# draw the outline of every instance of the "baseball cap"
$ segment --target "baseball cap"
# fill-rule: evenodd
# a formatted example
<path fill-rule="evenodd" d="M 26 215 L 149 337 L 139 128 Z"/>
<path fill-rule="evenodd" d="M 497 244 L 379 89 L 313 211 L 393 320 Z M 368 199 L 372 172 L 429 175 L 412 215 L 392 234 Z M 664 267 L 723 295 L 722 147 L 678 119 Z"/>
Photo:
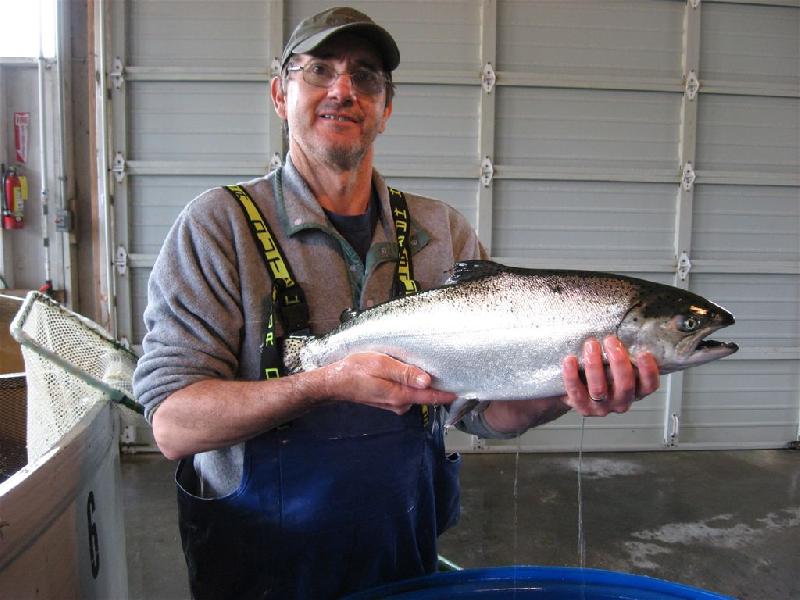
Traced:
<path fill-rule="evenodd" d="M 281 62 L 281 67 L 285 66 L 287 61 L 292 54 L 309 53 L 333 35 L 346 31 L 351 32 L 367 39 L 373 43 L 379 51 L 382 57 L 384 68 L 387 72 L 391 72 L 398 66 L 400 59 L 399 50 L 393 38 L 386 30 L 379 26 L 367 15 L 349 7 L 334 7 L 312 16 L 300 22 L 293 32 L 283 51 Z"/>

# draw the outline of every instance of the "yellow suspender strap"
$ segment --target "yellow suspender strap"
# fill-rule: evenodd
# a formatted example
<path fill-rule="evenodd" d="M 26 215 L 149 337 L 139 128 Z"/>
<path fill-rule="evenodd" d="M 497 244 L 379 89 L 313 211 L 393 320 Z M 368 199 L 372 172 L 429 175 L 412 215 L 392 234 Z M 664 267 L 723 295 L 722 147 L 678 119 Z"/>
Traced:
<path fill-rule="evenodd" d="M 390 205 L 394 222 L 396 238 L 398 246 L 398 259 L 393 286 L 393 297 L 412 295 L 419 291 L 419 286 L 414 278 L 413 265 L 408 247 L 408 242 L 410 234 L 410 217 L 404 194 L 395 188 L 388 187 Z M 430 418 L 428 405 L 420 405 L 423 424 L 427 428 Z"/>
<path fill-rule="evenodd" d="M 419 292 L 419 287 L 414 278 L 413 267 L 408 246 L 410 223 L 409 213 L 404 194 L 395 188 L 388 187 L 390 205 L 395 227 L 395 231 L 398 248 L 398 261 L 395 273 L 395 280 L 393 288 L 393 296 L 406 295 L 411 295 Z"/>
<path fill-rule="evenodd" d="M 309 312 L 303 291 L 297 283 L 285 259 L 282 251 L 265 218 L 248 193 L 241 186 L 234 185 L 224 187 L 238 202 L 246 217 L 255 240 L 262 251 L 261 255 L 268 270 L 271 274 L 274 282 L 272 300 L 267 317 L 261 349 L 261 370 L 263 379 L 279 377 L 282 363 L 276 343 L 274 313 L 281 319 L 287 334 L 307 333 L 309 329 Z"/>
<path fill-rule="evenodd" d="M 232 185 L 225 187 L 241 205 L 250 224 L 252 232 L 263 251 L 263 256 L 274 279 L 282 281 L 284 286 L 288 288 L 296 284 L 283 257 L 279 247 L 266 221 L 250 196 L 241 186 Z"/>

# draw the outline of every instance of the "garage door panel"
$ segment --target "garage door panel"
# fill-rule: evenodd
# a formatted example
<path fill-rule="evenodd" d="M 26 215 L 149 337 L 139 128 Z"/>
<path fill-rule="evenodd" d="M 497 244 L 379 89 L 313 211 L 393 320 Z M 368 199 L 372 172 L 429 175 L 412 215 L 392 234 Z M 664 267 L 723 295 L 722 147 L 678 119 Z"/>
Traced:
<path fill-rule="evenodd" d="M 263 157 L 265 165 L 268 161 L 268 139 L 270 116 L 272 109 L 265 84 L 258 82 L 227 82 L 224 86 L 214 82 L 191 83 L 181 82 L 138 82 L 130 88 L 129 103 L 130 131 L 129 136 L 130 152 L 128 159 L 173 161 L 210 160 L 251 162 Z"/>
<path fill-rule="evenodd" d="M 537 166 L 593 166 L 675 169 L 677 163 L 680 97 L 674 94 L 585 90 L 521 88 L 499 88 L 497 94 L 496 154 L 498 163 L 520 167 Z"/>
<path fill-rule="evenodd" d="M 786 447 L 792 439 L 796 437 L 796 428 L 784 422 L 770 420 L 755 422 L 741 422 L 737 424 L 727 424 L 711 421 L 706 425 L 688 425 L 681 428 L 681 447 L 688 450 L 693 449 L 754 449 Z"/>
<path fill-rule="evenodd" d="M 797 382 L 800 371 L 800 360 L 761 361 L 728 359 L 715 362 L 687 371 L 684 380 L 684 396 L 681 423 L 681 443 L 726 444 L 730 447 L 737 445 L 774 446 L 796 439 L 798 429 Z"/>
<path fill-rule="evenodd" d="M 532 2 L 528 0 L 506 1 L 497 4 L 498 30 L 504 34 L 498 36 L 498 69 L 526 73 L 595 77 L 605 75 L 632 77 L 681 77 L 681 37 L 683 10 L 681 3 L 646 0 L 625 3 L 614 0 L 571 0 L 567 2 Z"/>
<path fill-rule="evenodd" d="M 788 274 L 754 274 L 745 276 L 733 274 L 698 274 L 692 277 L 692 290 L 724 306 L 736 316 L 736 324 L 723 330 L 716 337 L 737 342 L 742 348 L 762 348 L 767 347 L 800 348 L 800 276 Z"/>
<path fill-rule="evenodd" d="M 800 98 L 709 95 L 700 96 L 698 107 L 697 152 L 697 169 L 732 171 L 757 171 L 781 173 L 796 176 L 800 167 Z"/>
<path fill-rule="evenodd" d="M 452 87 L 404 84 L 399 86 L 393 110 L 386 132 L 377 139 L 375 154 L 378 166 L 387 170 L 412 166 L 419 168 L 435 164 L 440 167 L 451 166 L 461 168 L 478 163 L 478 109 L 480 97 L 478 89 L 461 86 Z"/>
<path fill-rule="evenodd" d="M 441 200 L 458 210 L 469 222 L 472 227 L 476 227 L 477 215 L 477 208 L 478 184 L 475 180 L 458 179 L 387 177 L 387 184 L 402 191 L 416 194 Z"/>
<path fill-rule="evenodd" d="M 692 259 L 735 261 L 783 261 L 796 264 L 800 263 L 800 203 L 797 189 L 792 187 L 743 186 L 718 185 L 697 185 L 694 196 L 692 248 Z"/>
<path fill-rule="evenodd" d="M 346 4 L 367 13 L 370 17 L 390 32 L 397 42 L 402 59 L 398 73 L 411 70 L 475 70 L 480 63 L 480 3 L 473 0 L 407 0 L 399 2 L 391 0 L 355 1 Z M 288 35 L 300 20 L 331 6 L 329 2 L 302 0 L 293 0 L 285 3 L 285 27 Z"/>
<path fill-rule="evenodd" d="M 139 176 L 132 178 L 130 186 L 131 225 L 132 230 L 130 251 L 135 253 L 154 254 L 158 252 L 169 229 L 175 221 L 183 208 L 195 197 L 206 190 L 228 183 L 234 183 L 234 178 L 229 179 L 219 176 L 198 177 L 178 176 Z"/>
<path fill-rule="evenodd" d="M 709 2 L 703 6 L 703 17 L 701 21 L 702 42 L 700 48 L 700 61 L 704 80 L 743 81 L 751 85 L 761 83 L 766 87 L 773 85 L 800 87 L 800 45 L 798 39 L 800 28 L 800 12 L 796 8 L 775 6 L 770 7 L 731 3 Z"/>
<path fill-rule="evenodd" d="M 267 39 L 268 25 L 268 3 L 261 0 L 228 0 L 221 2 L 214 0 L 128 0 L 130 38 L 129 61 L 138 66 L 175 66 L 262 67 L 269 64 Z"/>
<path fill-rule="evenodd" d="M 666 184 L 530 181 L 499 180 L 495 186 L 494 210 L 493 253 L 499 256 L 552 259 L 584 257 L 618 259 L 629 257 L 640 259 L 661 259 L 672 254 L 675 195 L 674 186 Z"/>
<path fill-rule="evenodd" d="M 609 439 L 613 439 L 615 447 L 621 449 L 659 448 L 662 437 L 666 396 L 662 390 L 633 405 L 629 411 L 622 415 L 612 414 L 602 419 L 585 419 L 583 435 L 583 449 L 588 450 L 608 448 Z M 528 431 L 517 440 L 487 440 L 487 446 L 494 448 L 500 447 L 509 448 L 521 447 L 528 450 L 548 450 L 569 451 L 579 448 L 583 418 L 575 412 L 570 412 L 555 421 Z"/>

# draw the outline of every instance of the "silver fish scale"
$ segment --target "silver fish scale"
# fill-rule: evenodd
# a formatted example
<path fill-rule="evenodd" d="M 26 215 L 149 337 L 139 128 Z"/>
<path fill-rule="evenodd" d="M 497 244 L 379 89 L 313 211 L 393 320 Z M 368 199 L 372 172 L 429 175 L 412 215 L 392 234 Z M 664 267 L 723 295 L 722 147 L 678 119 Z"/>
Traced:
<path fill-rule="evenodd" d="M 490 399 L 517 399 L 541 397 L 562 393 L 561 363 L 568 354 L 580 354 L 584 340 L 590 336 L 602 337 L 613 332 L 636 300 L 638 288 L 627 280 L 610 277 L 586 277 L 587 273 L 530 275 L 511 272 L 502 272 L 472 281 L 430 290 L 417 295 L 398 299 L 365 311 L 329 334 L 306 345 L 301 354 L 302 367 L 306 370 L 328 364 L 354 352 L 375 351 L 385 353 L 407 363 L 416 365 L 432 375 L 435 387 L 457 393 L 461 398 Z"/>

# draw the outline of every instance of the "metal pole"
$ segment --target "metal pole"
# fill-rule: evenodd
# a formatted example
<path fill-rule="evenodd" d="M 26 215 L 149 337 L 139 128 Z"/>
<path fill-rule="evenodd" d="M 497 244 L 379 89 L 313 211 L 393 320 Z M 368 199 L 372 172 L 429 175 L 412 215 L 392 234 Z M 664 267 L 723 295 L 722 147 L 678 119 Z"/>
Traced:
<path fill-rule="evenodd" d="M 43 55 L 42 30 L 43 21 L 42 0 L 38 1 L 39 18 L 39 41 L 38 64 L 38 85 L 40 161 L 41 202 L 42 220 L 42 235 L 44 254 L 44 262 L 45 282 L 41 290 L 48 294 L 52 289 L 52 281 L 50 267 L 49 228 L 48 215 L 49 211 L 48 200 L 47 155 L 47 137 L 45 133 L 46 122 L 45 75 L 46 63 Z"/>
<path fill-rule="evenodd" d="M 59 146 L 58 169 L 57 173 L 58 181 L 58 204 L 56 223 L 62 223 L 55 231 L 62 233 L 58 238 L 63 254 L 62 272 L 64 276 L 64 286 L 67 291 L 66 301 L 71 307 L 75 301 L 74 294 L 77 288 L 73 263 L 72 217 L 69 204 L 69 174 L 72 163 L 70 154 L 72 145 L 66 142 L 72 131 L 68 127 L 68 110 L 65 98 L 65 88 L 67 84 L 67 76 L 65 72 L 65 63 L 70 55 L 68 49 L 69 37 L 67 28 L 69 3 L 57 2 L 55 51 L 56 55 L 57 107 L 59 122 L 58 142 Z"/>
<path fill-rule="evenodd" d="M 110 185 L 108 160 L 109 154 L 109 109 L 107 95 L 108 86 L 106 53 L 108 44 L 106 37 L 106 5 L 104 0 L 95 0 L 94 7 L 96 74 L 96 108 L 97 130 L 96 134 L 97 152 L 97 174 L 100 227 L 102 242 L 102 259 L 101 288 L 105 283 L 105 305 L 107 322 L 103 324 L 116 338 L 117 334 L 117 325 L 115 297 L 116 293 L 113 266 L 113 246 L 115 234 L 113 224 L 113 210 Z"/>

